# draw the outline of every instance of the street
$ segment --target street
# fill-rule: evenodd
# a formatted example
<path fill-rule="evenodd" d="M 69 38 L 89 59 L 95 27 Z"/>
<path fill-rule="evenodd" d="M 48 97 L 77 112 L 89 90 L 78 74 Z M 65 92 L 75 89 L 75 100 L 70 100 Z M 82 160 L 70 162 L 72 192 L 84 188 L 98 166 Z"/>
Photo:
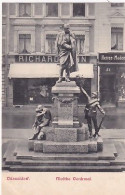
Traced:
<path fill-rule="evenodd" d="M 2 120 L 2 128 L 5 129 L 29 129 L 31 128 L 35 118 L 35 107 L 24 107 L 20 108 L 5 108 L 3 109 Z M 104 108 L 104 109 L 106 112 L 106 116 L 102 126 L 103 129 L 125 129 L 125 109 L 119 108 Z M 84 108 L 81 106 L 79 106 L 78 113 L 79 121 L 82 122 L 86 123 L 86 121 L 84 118 Z M 98 115 L 98 123 L 99 125 L 102 116 L 99 112 Z M 49 105 L 48 107 L 50 108 L 53 117 L 53 111 L 51 107 Z"/>

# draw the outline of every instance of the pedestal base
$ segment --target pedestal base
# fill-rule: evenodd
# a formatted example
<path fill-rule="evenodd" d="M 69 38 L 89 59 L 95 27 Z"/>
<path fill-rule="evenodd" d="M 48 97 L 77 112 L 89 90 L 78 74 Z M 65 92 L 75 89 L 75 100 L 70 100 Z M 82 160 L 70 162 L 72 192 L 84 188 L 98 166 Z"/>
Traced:
<path fill-rule="evenodd" d="M 30 150 L 34 150 L 35 152 L 50 153 L 86 153 L 102 151 L 103 149 L 103 141 L 101 137 L 100 137 L 96 139 L 86 140 L 87 141 L 72 142 L 60 142 L 44 141 L 40 141 L 34 140 L 36 141 L 30 140 L 28 145 L 29 149 Z"/>

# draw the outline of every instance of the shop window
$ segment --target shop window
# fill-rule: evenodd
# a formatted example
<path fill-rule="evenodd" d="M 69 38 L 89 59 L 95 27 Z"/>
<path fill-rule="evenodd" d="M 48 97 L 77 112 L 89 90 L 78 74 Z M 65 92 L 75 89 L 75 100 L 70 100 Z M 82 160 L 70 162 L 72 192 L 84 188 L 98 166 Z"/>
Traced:
<path fill-rule="evenodd" d="M 111 50 L 123 50 L 123 28 L 113 28 L 115 27 L 111 28 Z"/>
<path fill-rule="evenodd" d="M 111 3 L 111 7 L 123 7 L 124 5 L 124 3 Z"/>
<path fill-rule="evenodd" d="M 19 6 L 19 16 L 22 17 L 30 17 L 31 15 L 31 4 L 29 3 L 20 3 Z"/>
<path fill-rule="evenodd" d="M 31 34 L 20 34 L 19 37 L 19 53 L 30 53 L 31 49 Z"/>
<path fill-rule="evenodd" d="M 58 17 L 58 3 L 47 3 L 46 6 L 46 14 L 47 12 L 46 16 L 49 17 Z"/>
<path fill-rule="evenodd" d="M 55 43 L 56 41 L 56 35 L 48 34 L 50 35 L 46 35 L 46 53 L 52 54 L 56 53 Z"/>
<path fill-rule="evenodd" d="M 31 104 L 35 104 L 48 103 L 52 103 L 52 95 L 51 90 L 52 86 L 54 86 L 56 82 L 56 79 L 52 78 L 54 79 L 47 78 L 47 79 L 42 78 L 44 79 L 28 79 L 28 103 Z"/>
<path fill-rule="evenodd" d="M 76 17 L 85 16 L 85 4 L 83 3 L 73 3 L 73 17 Z"/>
<path fill-rule="evenodd" d="M 83 54 L 84 52 L 84 44 L 85 36 L 83 35 L 77 35 L 76 37 L 77 51 L 78 54 Z"/>

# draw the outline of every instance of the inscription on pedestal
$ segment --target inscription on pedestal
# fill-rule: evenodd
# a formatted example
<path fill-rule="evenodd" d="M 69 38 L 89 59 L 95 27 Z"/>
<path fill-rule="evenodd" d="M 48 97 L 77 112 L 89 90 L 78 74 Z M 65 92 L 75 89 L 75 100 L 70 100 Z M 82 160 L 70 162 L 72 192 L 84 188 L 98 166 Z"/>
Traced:
<path fill-rule="evenodd" d="M 73 124 L 73 103 L 71 102 L 67 103 L 63 102 L 65 103 L 59 101 L 58 104 L 58 125 L 61 126 L 71 126 L 72 128 Z"/>

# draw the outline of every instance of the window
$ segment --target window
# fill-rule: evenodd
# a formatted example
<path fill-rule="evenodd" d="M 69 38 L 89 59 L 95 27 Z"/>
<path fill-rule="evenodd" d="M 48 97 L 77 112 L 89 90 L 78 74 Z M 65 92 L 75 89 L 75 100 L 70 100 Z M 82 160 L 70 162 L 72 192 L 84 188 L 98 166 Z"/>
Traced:
<path fill-rule="evenodd" d="M 123 50 L 123 28 L 118 28 L 112 27 L 111 30 L 111 50 Z"/>
<path fill-rule="evenodd" d="M 31 49 L 31 34 L 20 34 L 19 37 L 19 53 L 30 53 Z"/>
<path fill-rule="evenodd" d="M 22 105 L 35 104 L 48 103 L 52 103 L 52 97 L 51 88 L 55 85 L 56 81 L 56 79 L 55 78 L 39 79 L 40 78 L 34 79 L 27 79 L 23 78 L 23 79 L 18 78 L 13 80 L 13 101 L 14 105 Z"/>
<path fill-rule="evenodd" d="M 52 54 L 56 53 L 55 43 L 56 41 L 56 35 L 48 34 L 50 35 L 46 35 L 47 46 L 46 49 L 46 53 Z"/>
<path fill-rule="evenodd" d="M 78 54 L 83 54 L 84 52 L 84 44 L 85 36 L 83 35 L 76 35 L 76 39 L 77 49 Z"/>
<path fill-rule="evenodd" d="M 29 3 L 20 3 L 19 6 L 19 16 L 22 17 L 30 17 L 31 15 L 31 4 Z"/>
<path fill-rule="evenodd" d="M 76 17 L 85 16 L 85 4 L 83 3 L 73 3 L 73 17 Z"/>
<path fill-rule="evenodd" d="M 49 17 L 57 17 L 58 15 L 58 3 L 47 3 L 46 6 L 46 14 L 47 12 L 46 16 Z"/>
<path fill-rule="evenodd" d="M 124 5 L 124 3 L 111 3 L 111 7 L 123 7 Z"/>

